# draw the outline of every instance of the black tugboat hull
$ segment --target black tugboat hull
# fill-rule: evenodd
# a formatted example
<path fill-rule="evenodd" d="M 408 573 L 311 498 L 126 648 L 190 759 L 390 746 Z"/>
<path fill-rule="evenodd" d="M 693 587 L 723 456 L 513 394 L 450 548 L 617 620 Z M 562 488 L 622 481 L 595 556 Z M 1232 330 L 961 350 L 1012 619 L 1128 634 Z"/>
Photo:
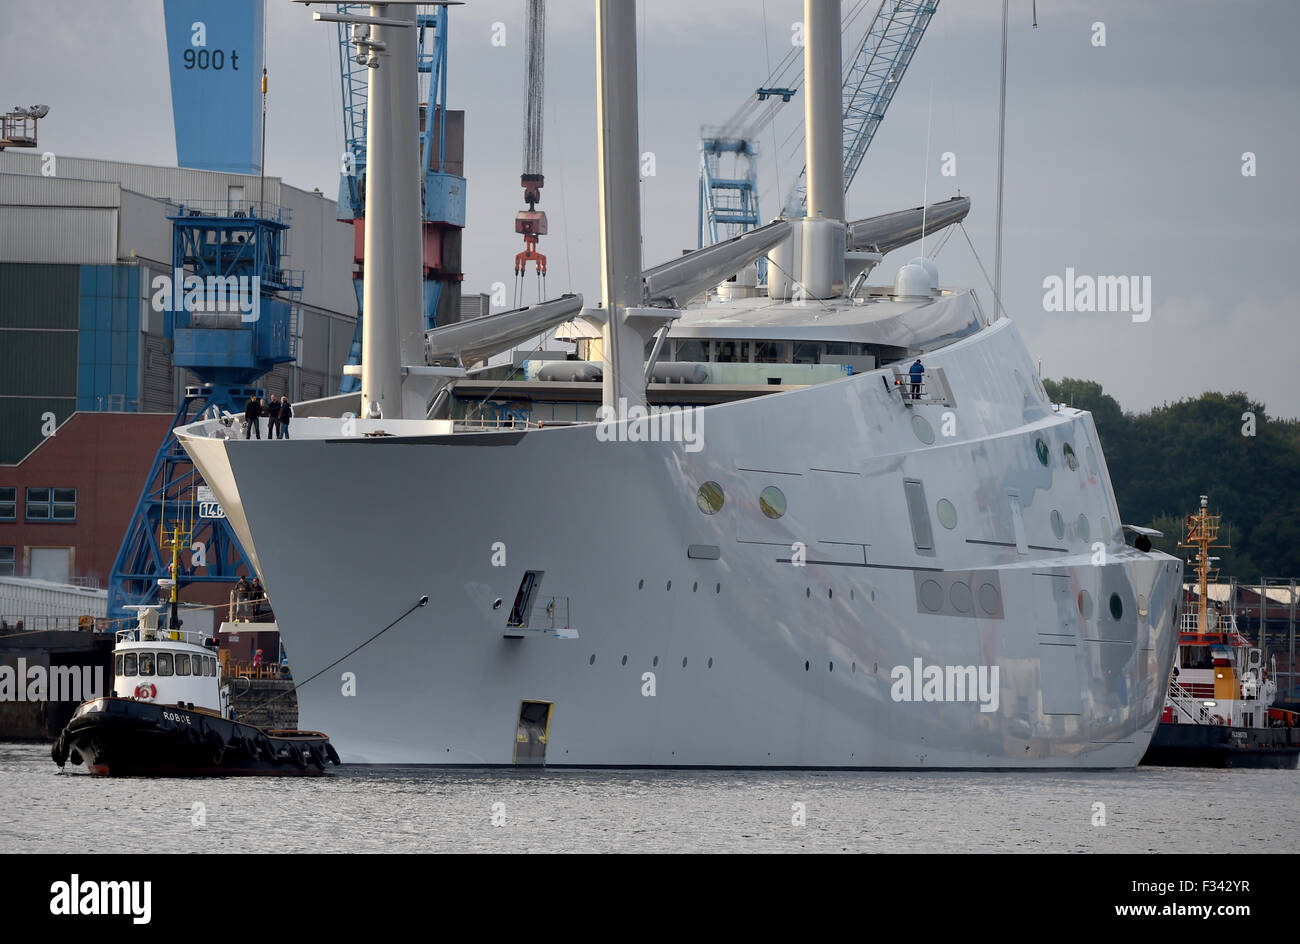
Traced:
<path fill-rule="evenodd" d="M 1251 728 L 1217 725 L 1162 723 L 1158 725 L 1148 749 L 1140 763 L 1147 766 L 1166 766 L 1232 768 L 1296 769 L 1300 761 L 1300 728 Z"/>
<path fill-rule="evenodd" d="M 326 736 L 317 732 L 269 731 L 185 708 L 117 698 L 97 699 L 100 710 L 85 710 L 91 703 L 83 706 L 64 729 L 52 748 L 53 761 L 61 767 L 68 761 L 84 765 L 94 774 L 113 776 L 320 776 L 331 763 L 338 764 L 338 756 Z"/>

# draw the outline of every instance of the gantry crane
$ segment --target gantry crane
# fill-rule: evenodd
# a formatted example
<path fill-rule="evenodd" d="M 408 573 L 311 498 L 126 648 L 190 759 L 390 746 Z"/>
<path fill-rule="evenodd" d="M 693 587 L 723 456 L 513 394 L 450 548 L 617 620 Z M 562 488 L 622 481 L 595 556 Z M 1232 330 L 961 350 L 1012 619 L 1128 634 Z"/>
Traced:
<path fill-rule="evenodd" d="M 545 0 L 526 0 L 526 100 L 521 184 L 528 209 L 519 211 L 515 219 L 515 231 L 523 236 L 524 248 L 515 258 L 515 307 L 522 305 L 523 285 L 529 261 L 534 264 L 538 283 L 538 301 L 545 299 L 546 256 L 537 250 L 538 239 L 549 231 L 545 212 L 536 209 L 544 182 L 543 167 L 544 83 L 545 61 Z"/>

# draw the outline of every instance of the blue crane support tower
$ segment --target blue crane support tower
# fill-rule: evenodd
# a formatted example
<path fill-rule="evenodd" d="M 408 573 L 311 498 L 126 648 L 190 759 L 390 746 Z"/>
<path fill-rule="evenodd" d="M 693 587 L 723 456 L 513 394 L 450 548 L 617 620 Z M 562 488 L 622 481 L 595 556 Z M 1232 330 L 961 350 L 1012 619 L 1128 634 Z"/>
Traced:
<path fill-rule="evenodd" d="M 882 0 L 846 69 L 842 89 L 845 187 L 847 191 L 925 32 L 938 6 L 939 0 Z M 708 129 L 702 134 L 699 193 L 699 243 L 702 247 L 747 231 L 761 224 L 758 206 L 754 143 L 762 126 L 774 119 L 776 107 L 764 108 L 752 126 Z M 757 88 L 754 99 L 737 112 L 737 116 L 755 116 L 752 102 L 788 103 L 797 92 L 803 78 L 786 86 Z M 806 206 L 806 171 L 804 167 L 790 191 L 781 214 L 786 217 L 802 217 Z M 723 177 L 721 169 L 723 154 L 735 157 L 734 171 Z M 845 15 L 845 28 L 856 15 L 856 8 Z M 780 66 L 772 78 L 786 71 Z"/>
<path fill-rule="evenodd" d="M 110 575 L 108 616 L 125 617 L 127 605 L 157 603 L 157 578 L 170 576 L 171 555 L 166 536 L 177 524 L 192 543 L 176 577 L 180 586 L 195 583 L 229 583 L 240 573 L 253 573 L 248 558 L 218 507 L 197 508 L 198 489 L 203 483 L 173 431 L 209 410 L 241 414 L 250 396 L 263 397 L 263 389 L 251 385 L 278 364 L 295 360 L 302 275 L 281 265 L 290 211 L 277 206 L 239 201 L 179 204 L 172 215 L 173 243 L 171 286 L 155 290 L 150 303 L 165 317 L 165 333 L 173 348 L 173 363 L 198 375 L 200 384 L 187 387 L 168 433 L 157 453 Z"/>
<path fill-rule="evenodd" d="M 423 264 L 424 268 L 423 306 L 426 329 L 459 320 L 461 269 L 461 235 L 465 223 L 466 179 L 450 171 L 447 155 L 447 55 L 448 13 L 446 4 L 437 4 L 435 12 L 417 14 L 417 64 L 422 102 L 419 122 L 421 166 L 424 170 L 422 221 Z M 360 365 L 363 309 L 366 142 L 366 114 L 369 68 L 366 54 L 353 48 L 351 26 L 339 23 L 338 38 L 345 147 L 342 162 L 337 219 L 351 221 L 355 228 L 354 279 L 358 318 L 346 364 Z M 369 4 L 336 4 L 337 12 L 369 14 Z M 352 393 L 360 389 L 359 377 L 343 376 L 339 393 Z"/>

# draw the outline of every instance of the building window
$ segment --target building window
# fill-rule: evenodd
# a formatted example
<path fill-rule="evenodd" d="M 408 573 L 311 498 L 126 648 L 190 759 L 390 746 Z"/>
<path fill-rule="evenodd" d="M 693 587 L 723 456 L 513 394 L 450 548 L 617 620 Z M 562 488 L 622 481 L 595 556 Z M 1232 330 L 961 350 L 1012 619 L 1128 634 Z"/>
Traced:
<path fill-rule="evenodd" d="M 72 522 L 76 520 L 77 512 L 77 490 L 73 488 L 30 488 L 26 488 L 26 503 L 25 516 L 28 521 L 43 521 Z"/>
<path fill-rule="evenodd" d="M 16 548 L 12 546 L 0 546 L 0 576 L 15 576 L 15 554 Z"/>
<path fill-rule="evenodd" d="M 15 520 L 16 516 L 16 499 L 17 487 L 0 487 L 0 521 L 7 520 Z"/>

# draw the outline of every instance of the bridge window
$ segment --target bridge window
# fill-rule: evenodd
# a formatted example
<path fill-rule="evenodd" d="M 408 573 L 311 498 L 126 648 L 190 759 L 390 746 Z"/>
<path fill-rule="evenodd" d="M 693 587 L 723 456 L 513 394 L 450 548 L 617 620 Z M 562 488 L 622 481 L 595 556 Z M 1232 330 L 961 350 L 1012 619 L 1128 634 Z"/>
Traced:
<path fill-rule="evenodd" d="M 191 656 L 187 653 L 179 653 L 175 655 L 175 674 L 178 676 L 189 676 L 191 673 Z"/>
<path fill-rule="evenodd" d="M 705 362 L 709 360 L 708 351 L 708 342 L 696 340 L 679 340 L 675 342 L 674 361 L 699 362 Z"/>
<path fill-rule="evenodd" d="M 750 361 L 750 341 L 723 340 L 715 342 L 715 350 L 714 361 L 725 363 L 746 362 Z"/>
<path fill-rule="evenodd" d="M 123 664 L 121 674 L 123 676 L 136 676 L 138 672 L 137 653 L 126 653 L 123 657 Z"/>
<path fill-rule="evenodd" d="M 173 657 L 171 653 L 161 652 L 157 654 L 157 676 L 169 676 L 173 675 Z"/>
<path fill-rule="evenodd" d="M 817 342 L 793 342 L 792 364 L 816 364 L 820 362 L 820 356 L 822 348 L 821 344 Z"/>
<path fill-rule="evenodd" d="M 142 676 L 153 676 L 155 673 L 155 654 L 151 652 L 141 652 L 139 655 L 139 674 Z"/>
<path fill-rule="evenodd" d="M 754 343 L 754 363 L 787 363 L 789 359 L 788 350 L 788 342 L 776 341 L 759 341 Z"/>

